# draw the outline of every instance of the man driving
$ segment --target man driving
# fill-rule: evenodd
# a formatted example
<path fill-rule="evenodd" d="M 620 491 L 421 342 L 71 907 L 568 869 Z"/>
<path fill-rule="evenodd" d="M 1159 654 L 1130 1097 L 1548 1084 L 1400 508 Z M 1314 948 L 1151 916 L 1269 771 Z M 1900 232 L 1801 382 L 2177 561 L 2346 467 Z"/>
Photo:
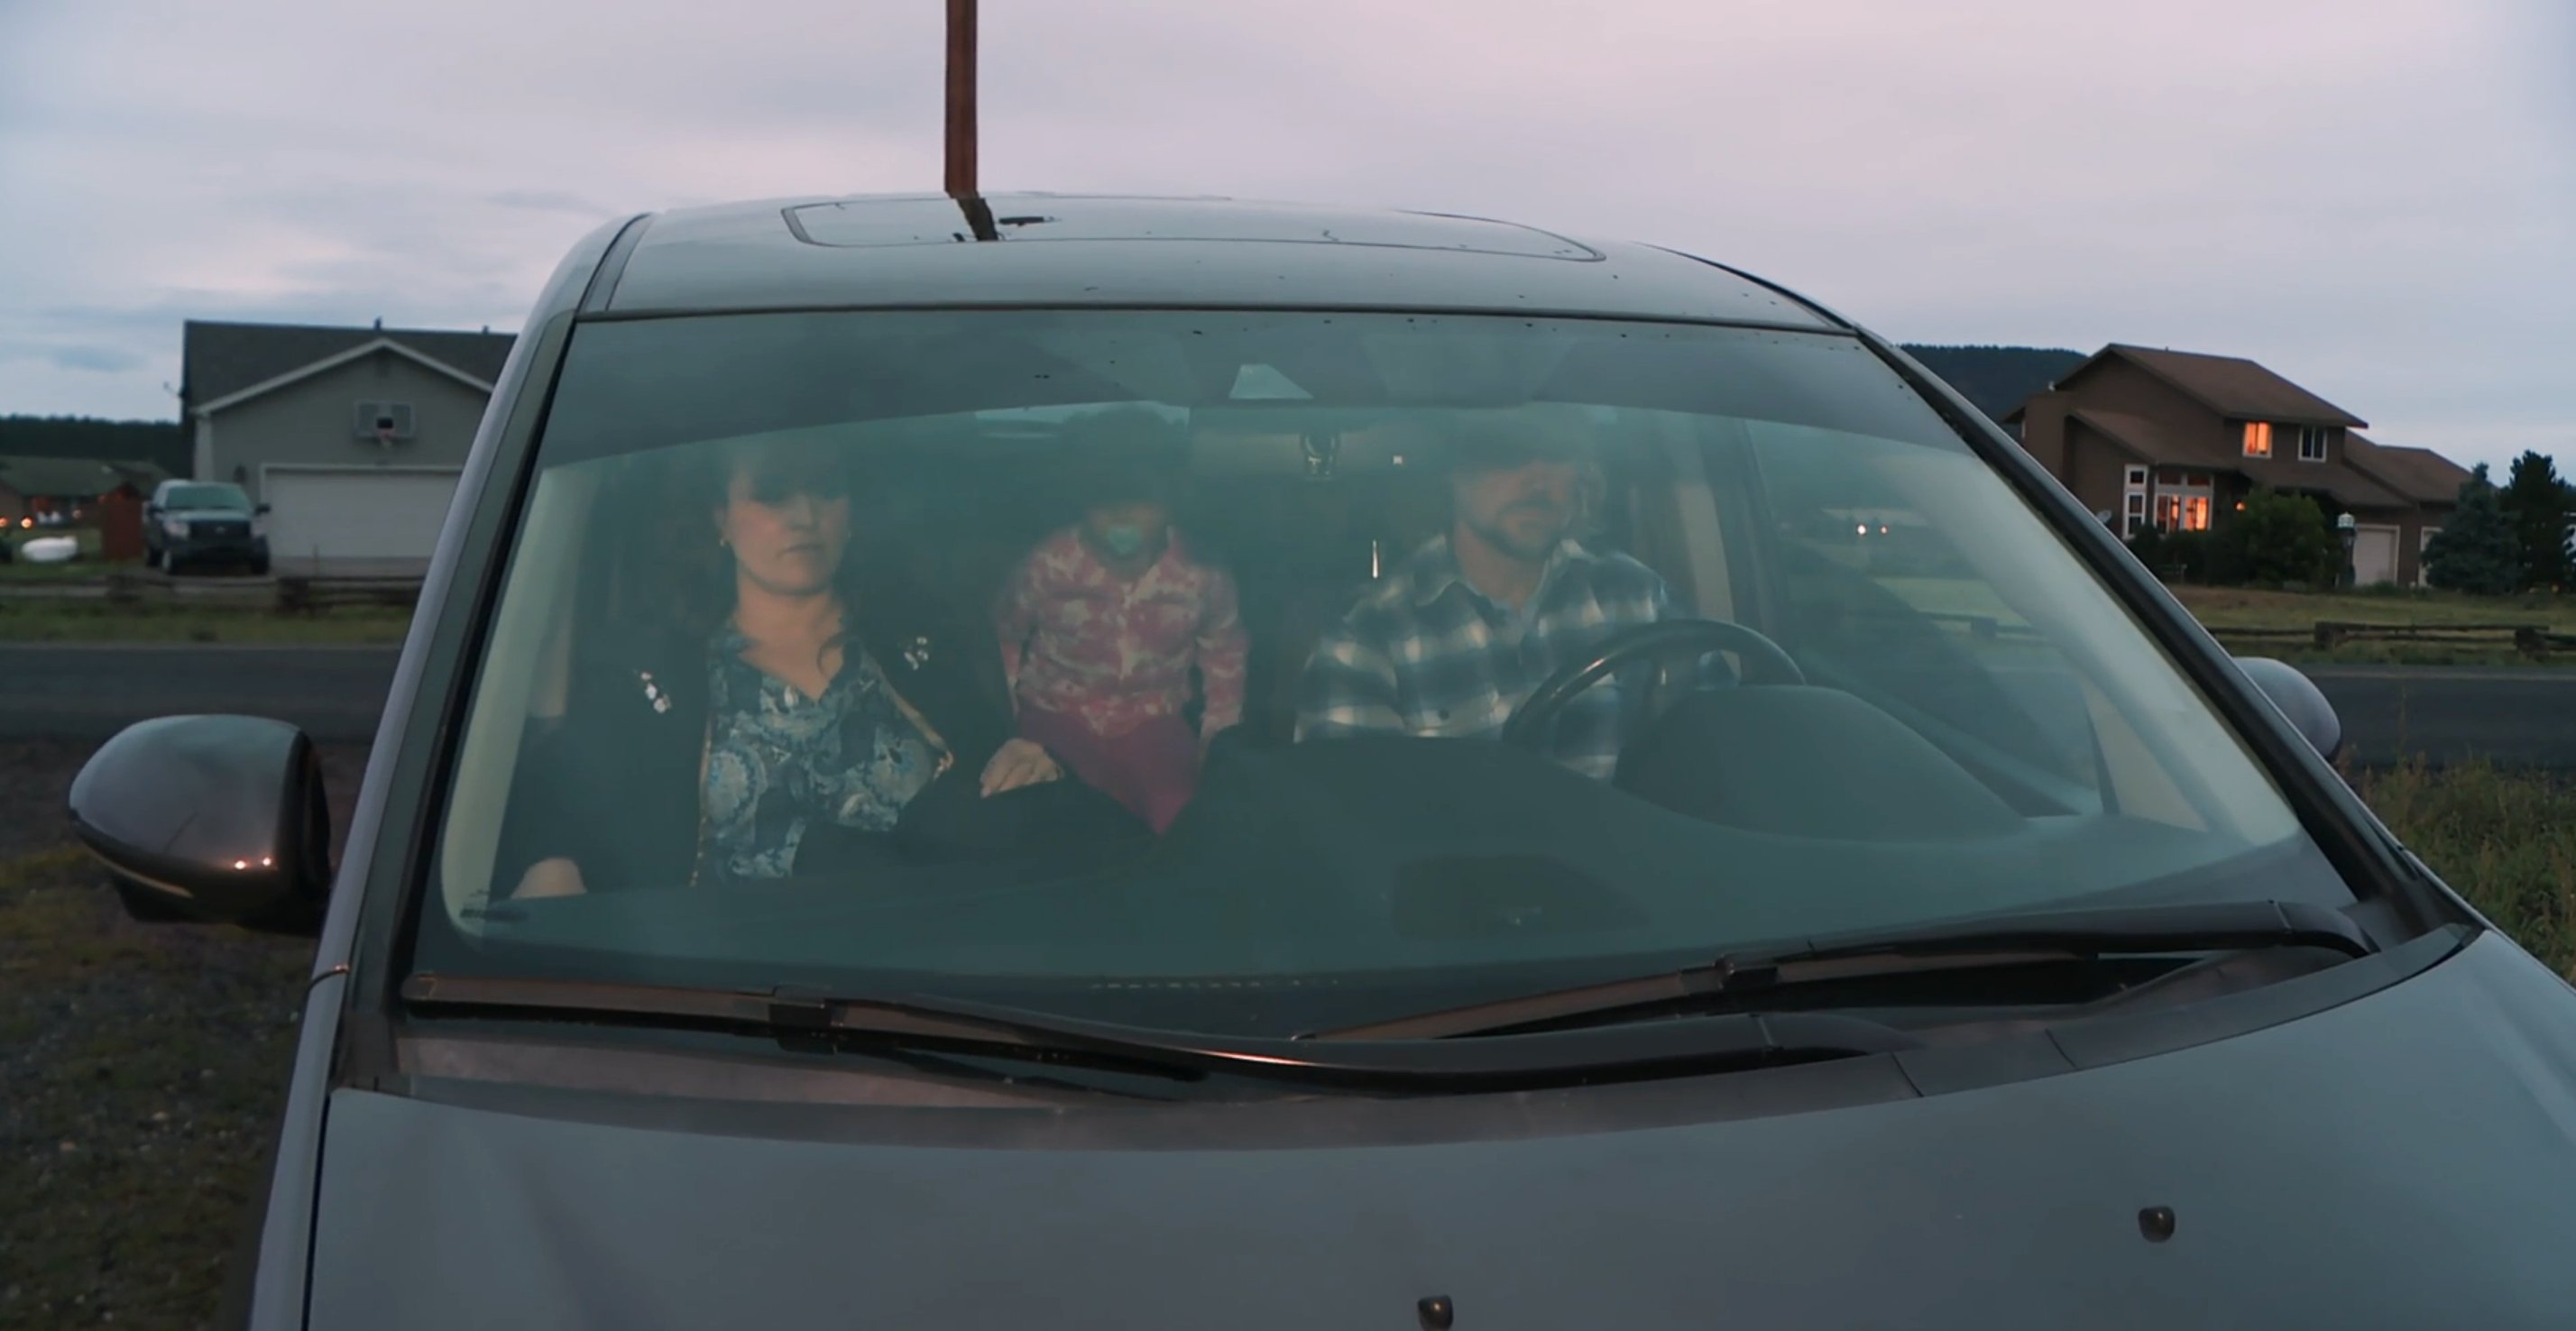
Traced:
<path fill-rule="evenodd" d="M 1590 505 L 1581 417 L 1544 408 L 1493 414 L 1461 427 L 1438 455 L 1449 493 L 1449 528 L 1402 561 L 1324 634 L 1299 680 L 1297 739 L 1397 733 L 1421 737 L 1494 738 L 1540 683 L 1619 630 L 1662 620 L 1671 614 L 1669 590 L 1660 575 L 1626 554 L 1589 552 L 1572 537 Z M 1615 773 L 1623 734 L 1622 681 L 1613 677 L 1570 701 L 1543 742 L 1546 751 L 1575 771 L 1603 779 Z"/>

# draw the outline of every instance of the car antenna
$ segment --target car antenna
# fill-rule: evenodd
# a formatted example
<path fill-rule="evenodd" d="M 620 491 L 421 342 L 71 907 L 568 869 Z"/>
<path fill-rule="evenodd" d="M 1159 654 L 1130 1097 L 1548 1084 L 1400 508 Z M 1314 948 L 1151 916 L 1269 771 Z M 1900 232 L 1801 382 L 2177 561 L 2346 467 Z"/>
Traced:
<path fill-rule="evenodd" d="M 995 241 L 1000 237 L 989 205 L 980 195 L 977 182 L 977 0 L 948 0 L 946 34 L 945 150 L 945 191 L 959 204 L 975 241 Z"/>

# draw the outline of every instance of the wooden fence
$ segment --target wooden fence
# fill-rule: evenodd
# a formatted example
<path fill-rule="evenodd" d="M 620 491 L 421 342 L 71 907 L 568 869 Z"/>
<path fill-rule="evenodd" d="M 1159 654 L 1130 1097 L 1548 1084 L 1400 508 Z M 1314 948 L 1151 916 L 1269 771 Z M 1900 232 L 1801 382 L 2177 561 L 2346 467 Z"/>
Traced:
<path fill-rule="evenodd" d="M 2301 643 L 2323 651 L 2356 642 L 2384 642 L 2467 647 L 2509 645 L 2527 656 L 2544 657 L 2553 651 L 2576 649 L 2576 634 L 2556 633 L 2545 625 L 2526 623 L 2380 623 L 2328 620 L 2315 622 L 2311 628 L 2255 628 L 2211 627 L 2210 633 L 2221 640 L 2245 643 Z"/>
<path fill-rule="evenodd" d="M 277 607 L 281 613 L 310 614 L 341 606 L 367 606 L 414 609 L 424 583 L 418 577 L 328 577 L 284 574 L 277 578 Z"/>
<path fill-rule="evenodd" d="M 103 599 L 115 605 L 194 605 L 231 608 L 270 608 L 282 614 L 315 614 L 335 608 L 352 606 L 409 609 L 415 607 L 424 581 L 418 576 L 332 576 L 285 574 L 262 580 L 198 580 L 144 570 L 118 569 L 104 575 Z"/>

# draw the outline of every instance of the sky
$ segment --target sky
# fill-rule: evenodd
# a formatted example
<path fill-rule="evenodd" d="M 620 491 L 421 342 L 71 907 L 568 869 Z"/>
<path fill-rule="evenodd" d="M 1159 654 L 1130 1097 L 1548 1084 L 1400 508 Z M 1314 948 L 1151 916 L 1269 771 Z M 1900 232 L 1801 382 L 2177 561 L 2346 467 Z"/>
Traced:
<path fill-rule="evenodd" d="M 2576 472 L 2576 0 L 1591 0 L 1299 0 L 982 0 L 981 176 L 986 190 L 1134 191 L 1464 212 L 1689 250 L 1775 279 L 1899 341 L 2098 347 L 2112 341 L 2252 357 L 2370 422 L 2372 438 L 2495 463 L 2537 448 Z M 0 0 L 0 412 L 173 418 L 183 318 L 514 329 L 565 249 L 599 223 L 636 212 L 737 198 L 937 190 L 941 173 L 941 0 L 414 0 Z"/>

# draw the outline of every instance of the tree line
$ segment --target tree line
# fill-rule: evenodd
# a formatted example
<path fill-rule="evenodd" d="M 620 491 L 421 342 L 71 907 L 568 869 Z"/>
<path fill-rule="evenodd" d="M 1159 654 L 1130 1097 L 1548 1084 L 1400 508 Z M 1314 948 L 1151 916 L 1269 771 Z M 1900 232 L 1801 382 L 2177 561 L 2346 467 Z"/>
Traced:
<path fill-rule="evenodd" d="M 0 415 L 0 456 L 69 458 L 105 462 L 148 461 L 175 475 L 186 475 L 190 467 L 190 444 L 177 421 L 125 421 L 66 416 Z"/>

